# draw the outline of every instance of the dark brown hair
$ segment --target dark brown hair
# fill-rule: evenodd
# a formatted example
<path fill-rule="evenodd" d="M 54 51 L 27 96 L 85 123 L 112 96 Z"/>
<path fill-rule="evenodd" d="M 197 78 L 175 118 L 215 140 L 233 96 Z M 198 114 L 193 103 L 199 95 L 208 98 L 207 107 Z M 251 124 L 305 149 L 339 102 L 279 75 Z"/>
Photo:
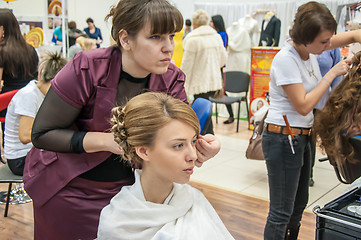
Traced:
<path fill-rule="evenodd" d="M 178 120 L 183 122 L 190 126 L 195 130 L 195 134 L 199 135 L 200 131 L 199 121 L 195 113 L 189 105 L 164 93 L 148 92 L 136 96 L 127 103 L 125 107 L 116 107 L 112 109 L 113 117 L 111 120 L 112 125 L 112 131 L 114 135 L 114 139 L 120 146 L 123 150 L 123 158 L 133 164 L 136 162 L 142 162 L 142 160 L 136 153 L 135 147 L 142 146 L 153 146 L 158 131 L 172 120 Z"/>
<path fill-rule="evenodd" d="M 323 4 L 316 2 L 312 1 L 305 4 L 301 5 L 298 9 L 294 20 L 292 29 L 290 31 L 290 35 L 294 43 L 299 44 L 307 44 L 312 43 L 319 33 L 324 30 L 327 30 L 335 33 L 337 28 L 337 24 L 334 18 L 328 8 Z"/>
<path fill-rule="evenodd" d="M 0 8 L 0 26 L 3 26 L 4 32 L 4 37 L 2 41 L 0 41 L 0 66 L 4 68 L 4 72 L 5 72 L 14 78 L 21 77 L 36 78 L 38 63 L 39 60 L 37 56 L 33 47 L 26 43 L 25 39 L 21 33 L 18 22 L 14 15 L 10 10 L 5 8 Z M 24 76 L 19 76 L 19 72 L 23 72 Z"/>
<path fill-rule="evenodd" d="M 149 22 L 151 26 L 150 30 L 152 34 L 163 34 L 179 32 L 183 26 L 183 18 L 179 10 L 173 6 L 166 0 L 120 0 L 117 6 L 113 7 L 110 12 L 106 17 L 106 20 L 112 17 L 112 36 L 120 48 L 119 35 L 120 30 L 126 30 L 130 37 L 135 37 L 140 30 Z"/>
<path fill-rule="evenodd" d="M 360 67 L 361 52 L 358 52 L 352 59 L 352 66 L 347 74 L 342 81 L 333 91 L 326 103 L 322 111 L 318 112 L 316 115 L 314 123 L 314 135 L 320 138 L 321 142 L 321 146 L 331 158 L 337 162 L 343 162 L 347 158 L 351 163 L 353 159 L 354 150 L 348 140 L 350 137 L 360 133 L 361 115 L 361 65 Z M 346 142 L 341 136 L 346 133 Z"/>

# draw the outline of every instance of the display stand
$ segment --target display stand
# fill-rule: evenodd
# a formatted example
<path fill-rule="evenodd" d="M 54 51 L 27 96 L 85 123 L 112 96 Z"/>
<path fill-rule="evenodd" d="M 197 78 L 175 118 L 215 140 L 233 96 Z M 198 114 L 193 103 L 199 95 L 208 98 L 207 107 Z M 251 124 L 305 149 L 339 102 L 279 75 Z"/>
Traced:
<path fill-rule="evenodd" d="M 255 112 L 261 107 L 268 103 L 265 98 L 266 94 L 269 90 L 270 72 L 271 64 L 274 57 L 279 51 L 281 49 L 278 47 L 251 47 L 251 69 L 250 90 L 249 123 L 250 129 L 254 129 L 253 128 L 252 124 L 250 124 Z"/>

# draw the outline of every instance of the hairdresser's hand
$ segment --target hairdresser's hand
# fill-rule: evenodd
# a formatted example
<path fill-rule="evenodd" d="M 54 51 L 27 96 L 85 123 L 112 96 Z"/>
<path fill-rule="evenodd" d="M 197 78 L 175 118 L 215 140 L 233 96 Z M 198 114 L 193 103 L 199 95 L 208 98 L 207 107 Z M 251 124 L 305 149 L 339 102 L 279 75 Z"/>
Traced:
<path fill-rule="evenodd" d="M 118 144 L 114 141 L 114 137 L 112 133 L 94 132 L 88 132 L 85 136 L 83 142 L 83 146 L 85 151 L 88 153 L 103 151 L 107 151 L 120 155 L 123 153 L 121 149 Z"/>
<path fill-rule="evenodd" d="M 347 58 L 349 59 L 342 60 L 333 67 L 331 68 L 329 72 L 330 72 L 336 76 L 332 79 L 332 80 L 338 76 L 345 75 L 348 71 L 350 68 L 351 62 L 351 58 Z"/>
<path fill-rule="evenodd" d="M 220 142 L 215 136 L 210 134 L 207 134 L 203 136 L 200 135 L 196 144 L 197 154 L 198 159 L 196 160 L 195 164 L 197 167 L 201 167 L 204 162 L 213 157 L 219 152 L 221 146 Z"/>

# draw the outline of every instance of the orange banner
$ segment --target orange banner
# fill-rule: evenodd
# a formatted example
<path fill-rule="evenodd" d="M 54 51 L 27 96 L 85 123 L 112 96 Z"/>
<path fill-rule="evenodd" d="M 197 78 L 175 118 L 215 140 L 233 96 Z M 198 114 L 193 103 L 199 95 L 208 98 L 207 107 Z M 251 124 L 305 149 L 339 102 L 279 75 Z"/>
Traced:
<path fill-rule="evenodd" d="M 274 56 L 279 52 L 280 48 L 276 47 L 273 48 L 269 47 L 252 47 L 251 52 L 251 71 L 250 94 L 250 99 L 249 114 L 250 118 L 249 120 L 251 124 L 252 118 L 255 112 L 265 104 L 269 104 L 265 99 L 265 94 L 269 91 L 270 71 L 271 66 Z M 250 123 L 250 128 L 253 129 L 253 127 Z"/>

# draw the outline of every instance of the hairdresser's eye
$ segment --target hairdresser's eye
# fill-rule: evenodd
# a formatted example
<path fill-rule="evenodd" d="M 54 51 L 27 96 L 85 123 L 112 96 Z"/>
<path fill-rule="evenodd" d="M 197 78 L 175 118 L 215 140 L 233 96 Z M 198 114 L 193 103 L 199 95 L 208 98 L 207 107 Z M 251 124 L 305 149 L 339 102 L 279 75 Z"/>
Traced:
<path fill-rule="evenodd" d="M 154 35 L 149 38 L 153 39 L 160 39 L 160 36 L 158 35 Z"/>

